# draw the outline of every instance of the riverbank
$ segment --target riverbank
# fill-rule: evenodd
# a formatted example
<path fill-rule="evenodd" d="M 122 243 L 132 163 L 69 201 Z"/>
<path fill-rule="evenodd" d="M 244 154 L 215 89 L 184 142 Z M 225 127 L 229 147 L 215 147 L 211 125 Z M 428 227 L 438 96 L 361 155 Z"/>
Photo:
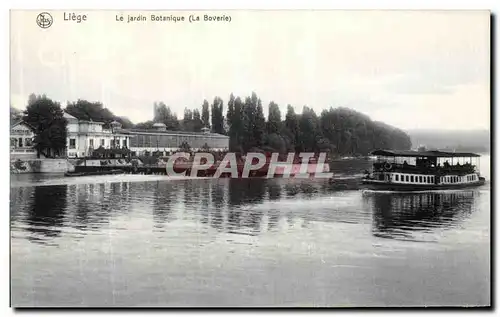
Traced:
<path fill-rule="evenodd" d="M 71 172 L 75 170 L 75 166 L 71 162 L 66 159 L 29 159 L 23 160 L 19 159 L 15 159 L 10 161 L 10 173 L 13 174 L 36 173 L 60 173 Z"/>

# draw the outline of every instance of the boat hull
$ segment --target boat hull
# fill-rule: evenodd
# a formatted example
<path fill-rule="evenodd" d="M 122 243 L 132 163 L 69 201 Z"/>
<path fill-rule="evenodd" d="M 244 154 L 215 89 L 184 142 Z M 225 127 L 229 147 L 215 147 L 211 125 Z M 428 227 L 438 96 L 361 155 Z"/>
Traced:
<path fill-rule="evenodd" d="M 121 170 L 110 170 L 108 171 L 102 171 L 82 172 L 69 172 L 65 173 L 65 176 L 68 177 L 75 177 L 92 176 L 111 175 L 122 174 L 125 172 Z"/>
<path fill-rule="evenodd" d="M 361 187 L 363 189 L 385 191 L 418 191 L 441 190 L 464 189 L 477 187 L 485 184 L 485 179 L 481 178 L 480 180 L 476 182 L 455 184 L 412 184 L 390 183 L 381 181 L 373 180 L 363 180 Z"/>

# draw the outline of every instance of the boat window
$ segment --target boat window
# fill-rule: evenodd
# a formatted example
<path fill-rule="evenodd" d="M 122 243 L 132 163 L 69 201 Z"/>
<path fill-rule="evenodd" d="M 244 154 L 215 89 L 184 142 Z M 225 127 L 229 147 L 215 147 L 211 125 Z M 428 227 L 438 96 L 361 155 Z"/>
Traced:
<path fill-rule="evenodd" d="M 395 180 L 398 181 L 399 181 L 399 176 L 397 173 L 395 176 Z"/>
<path fill-rule="evenodd" d="M 410 178 L 411 182 L 414 182 L 414 177 L 413 174 Z"/>
<path fill-rule="evenodd" d="M 409 177 L 410 176 L 406 175 L 406 182 L 409 182 Z"/>
<path fill-rule="evenodd" d="M 421 183 L 422 181 L 422 176 L 419 176 L 419 181 L 417 181 Z"/>

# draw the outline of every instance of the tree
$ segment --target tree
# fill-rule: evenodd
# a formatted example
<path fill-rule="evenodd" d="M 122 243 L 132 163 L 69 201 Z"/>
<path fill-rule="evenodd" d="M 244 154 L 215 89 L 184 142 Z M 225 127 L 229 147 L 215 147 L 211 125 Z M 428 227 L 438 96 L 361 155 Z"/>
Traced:
<path fill-rule="evenodd" d="M 235 104 L 235 98 L 232 92 L 229 97 L 227 114 L 226 116 L 229 127 L 229 129 L 231 129 L 231 125 L 235 118 L 234 119 L 235 111 L 235 107 L 234 102 Z"/>
<path fill-rule="evenodd" d="M 23 115 L 22 111 L 14 108 L 11 105 L 10 108 L 10 121 L 11 125 L 16 122 L 22 119 Z"/>
<path fill-rule="evenodd" d="M 194 109 L 193 112 L 193 131 L 196 132 L 200 132 L 203 127 L 203 124 L 200 113 L 198 109 Z"/>
<path fill-rule="evenodd" d="M 182 121 L 182 130 L 184 131 L 188 131 L 193 132 L 194 130 L 194 124 L 193 113 L 190 109 L 186 108 L 185 107 L 184 113 L 184 117 Z"/>
<path fill-rule="evenodd" d="M 152 129 L 154 124 L 154 122 L 152 120 L 144 122 L 138 123 L 135 126 L 136 129 Z"/>
<path fill-rule="evenodd" d="M 165 124 L 167 129 L 170 130 L 175 131 L 179 131 L 180 129 L 180 124 L 176 114 L 171 111 L 170 107 L 167 107 L 163 102 L 159 102 L 154 104 L 155 115 L 153 120 L 155 123 L 158 122 L 163 123 Z"/>
<path fill-rule="evenodd" d="M 66 150 L 67 126 L 67 122 L 60 104 L 51 100 L 44 95 L 38 96 L 32 94 L 29 98 L 28 105 L 24 113 L 23 120 L 31 126 L 35 135 L 33 144 L 39 158 L 41 152 L 47 157 L 64 155 Z"/>
<path fill-rule="evenodd" d="M 201 116 L 202 122 L 204 127 L 210 128 L 210 120 L 209 105 L 208 101 L 205 99 L 203 102 L 202 107 L 202 111 Z"/>
<path fill-rule="evenodd" d="M 318 150 L 317 143 L 322 137 L 322 134 L 319 125 L 320 125 L 319 120 L 313 109 L 304 106 L 299 122 L 300 136 L 298 144 L 301 151 L 307 151 L 309 152 Z"/>
<path fill-rule="evenodd" d="M 297 115 L 295 113 L 294 109 L 291 105 L 287 105 L 287 113 L 285 119 L 285 126 L 287 134 L 289 135 L 290 141 L 296 151 L 299 150 L 300 142 L 300 129 Z"/>
<path fill-rule="evenodd" d="M 281 113 L 278 105 L 272 101 L 271 101 L 268 108 L 268 112 L 267 133 L 269 134 L 276 133 L 276 134 L 280 132 L 281 128 Z"/>
<path fill-rule="evenodd" d="M 244 105 L 240 97 L 234 98 L 234 106 L 232 101 L 228 108 L 229 134 L 230 139 L 229 142 L 229 147 L 230 151 L 237 152 L 243 151 L 242 144 L 243 137 L 244 133 L 244 126 L 243 117 Z"/>
<path fill-rule="evenodd" d="M 223 102 L 221 98 L 219 97 L 215 97 L 212 106 L 211 118 L 212 120 L 212 130 L 214 133 L 225 134 L 224 124 L 223 107 Z"/>
<path fill-rule="evenodd" d="M 266 128 L 266 121 L 264 116 L 262 104 L 261 100 L 257 97 L 255 93 L 253 93 L 252 96 L 252 103 L 257 103 L 254 106 L 256 110 L 255 111 L 255 123 L 254 132 L 255 144 L 258 148 L 263 146 L 265 142 Z M 257 98 L 256 100 L 254 99 Z"/>
<path fill-rule="evenodd" d="M 113 121 L 116 121 L 122 124 L 122 128 L 128 129 L 133 127 L 135 125 L 126 117 L 122 117 L 114 115 L 109 109 L 105 108 L 103 104 L 99 102 L 90 102 L 86 100 L 79 99 L 75 102 L 69 102 L 66 107 L 65 111 L 69 114 L 75 117 L 80 120 L 92 121 L 105 123 L 104 128 L 109 128 L 109 124 Z"/>

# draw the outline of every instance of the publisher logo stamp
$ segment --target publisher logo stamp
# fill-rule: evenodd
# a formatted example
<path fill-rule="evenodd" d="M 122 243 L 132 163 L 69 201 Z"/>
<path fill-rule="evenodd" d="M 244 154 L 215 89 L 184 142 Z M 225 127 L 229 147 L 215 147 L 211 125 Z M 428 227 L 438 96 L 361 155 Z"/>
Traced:
<path fill-rule="evenodd" d="M 42 12 L 37 16 L 36 21 L 37 25 L 41 28 L 48 28 L 53 24 L 53 20 L 52 16 L 48 13 L 46 12 Z"/>

